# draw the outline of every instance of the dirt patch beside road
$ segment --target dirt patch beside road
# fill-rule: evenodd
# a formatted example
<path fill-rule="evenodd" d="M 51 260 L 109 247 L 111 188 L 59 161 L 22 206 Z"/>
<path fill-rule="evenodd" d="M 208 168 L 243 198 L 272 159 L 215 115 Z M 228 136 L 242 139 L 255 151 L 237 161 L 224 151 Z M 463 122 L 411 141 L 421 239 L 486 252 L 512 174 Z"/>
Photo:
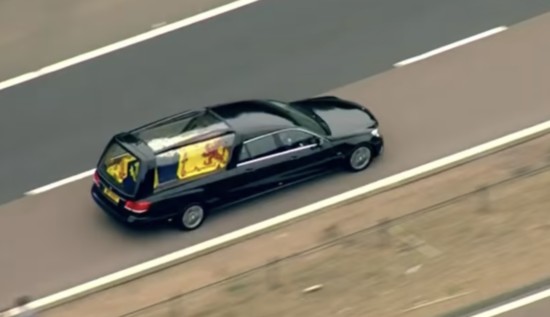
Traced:
<path fill-rule="evenodd" d="M 547 213 L 549 207 L 550 167 L 550 134 L 543 137 L 391 191 L 327 211 L 316 216 L 152 275 L 46 312 L 44 316 L 119 316 L 162 301 L 167 301 L 135 313 L 132 317 L 169 317 L 174 310 L 183 309 L 182 316 L 375 316 L 379 317 L 394 316 L 418 317 L 432 316 L 509 290 L 548 276 L 550 261 L 550 238 L 547 233 L 550 223 Z M 383 219 L 393 219 L 408 214 L 407 218 L 391 221 L 382 231 L 379 227 L 368 229 Z M 303 295 L 302 289 L 322 283 L 322 289 Z M 290 258 L 265 266 L 271 261 L 294 255 Z M 236 274 L 240 276 L 216 283 Z M 174 299 L 179 294 L 187 294 Z"/>

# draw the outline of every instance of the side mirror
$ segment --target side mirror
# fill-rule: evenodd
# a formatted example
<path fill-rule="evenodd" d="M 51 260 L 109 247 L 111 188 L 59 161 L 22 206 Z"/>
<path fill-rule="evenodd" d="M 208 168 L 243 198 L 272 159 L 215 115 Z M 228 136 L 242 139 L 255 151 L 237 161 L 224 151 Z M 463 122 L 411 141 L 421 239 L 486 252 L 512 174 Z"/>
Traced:
<path fill-rule="evenodd" d="M 321 138 L 315 138 L 313 141 L 314 145 L 315 144 L 314 148 L 318 148 L 323 146 L 324 144 L 324 140 Z"/>

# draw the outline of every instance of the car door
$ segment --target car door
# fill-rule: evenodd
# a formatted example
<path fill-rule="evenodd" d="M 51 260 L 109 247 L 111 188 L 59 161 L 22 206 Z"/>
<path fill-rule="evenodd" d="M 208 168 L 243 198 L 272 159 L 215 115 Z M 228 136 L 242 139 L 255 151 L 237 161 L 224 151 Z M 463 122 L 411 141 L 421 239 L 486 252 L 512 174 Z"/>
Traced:
<path fill-rule="evenodd" d="M 290 161 L 283 177 L 285 182 L 293 182 L 326 172 L 332 166 L 336 157 L 334 150 L 330 145 L 330 141 L 318 135 L 303 129 L 287 129 L 274 134 L 284 151 L 290 153 Z"/>
<path fill-rule="evenodd" d="M 233 176 L 230 178 L 230 182 L 225 186 L 224 195 L 228 201 L 239 200 L 256 194 L 266 190 L 271 186 L 273 186 L 278 182 L 270 175 L 271 164 L 279 160 L 268 160 L 272 155 L 276 155 L 282 150 L 273 135 L 269 134 L 261 137 L 256 138 L 244 143 L 239 152 L 234 154 L 238 156 L 237 165 L 233 168 L 231 172 Z"/>
<path fill-rule="evenodd" d="M 271 190 L 287 182 L 288 175 L 292 175 L 291 170 L 296 167 L 295 161 L 292 159 L 296 156 L 295 151 L 290 151 L 281 144 L 275 134 L 269 134 L 245 142 L 240 152 L 237 165 L 234 169 L 235 176 L 232 179 L 226 191 L 226 196 L 232 200 L 239 200 L 243 198 Z"/>

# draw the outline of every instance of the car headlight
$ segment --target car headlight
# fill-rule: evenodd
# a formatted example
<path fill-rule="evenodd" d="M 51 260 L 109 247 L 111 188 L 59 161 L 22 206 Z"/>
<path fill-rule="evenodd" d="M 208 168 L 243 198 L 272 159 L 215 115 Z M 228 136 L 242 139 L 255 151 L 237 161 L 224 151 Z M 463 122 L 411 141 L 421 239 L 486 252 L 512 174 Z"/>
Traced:
<path fill-rule="evenodd" d="M 371 132 L 371 134 L 377 137 L 380 137 L 379 131 L 377 127 L 375 130 L 374 128 Z"/>

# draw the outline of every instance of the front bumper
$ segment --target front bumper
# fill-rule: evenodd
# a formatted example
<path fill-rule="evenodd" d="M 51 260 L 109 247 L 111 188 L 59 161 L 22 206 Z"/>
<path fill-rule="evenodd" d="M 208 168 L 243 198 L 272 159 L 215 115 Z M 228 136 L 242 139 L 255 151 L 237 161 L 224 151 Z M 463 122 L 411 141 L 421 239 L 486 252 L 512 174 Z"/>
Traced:
<path fill-rule="evenodd" d="M 370 140 L 370 144 L 374 147 L 375 156 L 378 156 L 382 154 L 384 149 L 384 140 L 382 136 L 375 136 Z"/>

